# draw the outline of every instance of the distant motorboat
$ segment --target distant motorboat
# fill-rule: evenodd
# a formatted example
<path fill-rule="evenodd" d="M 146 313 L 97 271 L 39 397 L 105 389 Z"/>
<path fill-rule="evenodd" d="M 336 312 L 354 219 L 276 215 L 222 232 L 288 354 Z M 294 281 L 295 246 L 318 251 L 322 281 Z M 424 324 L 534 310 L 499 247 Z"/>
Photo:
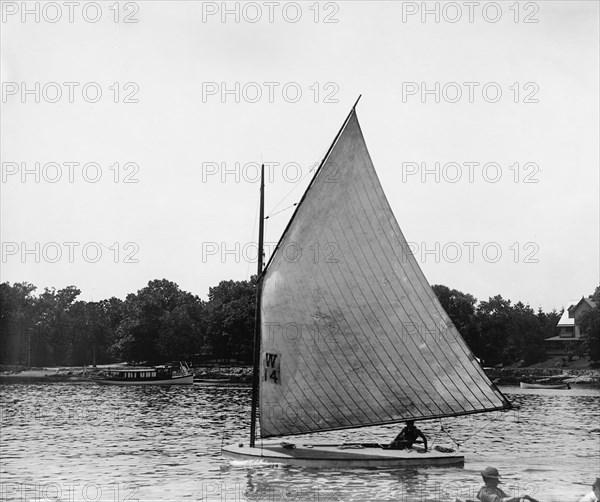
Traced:
<path fill-rule="evenodd" d="M 524 389 L 570 389 L 570 385 L 567 383 L 553 384 L 531 383 L 524 382 L 520 382 L 520 387 Z"/>
<path fill-rule="evenodd" d="M 126 367 L 114 369 L 110 368 L 106 369 L 101 377 L 95 381 L 99 384 L 106 385 L 170 385 L 193 384 L 193 375 L 186 363 L 180 362 L 178 368 L 171 365 L 164 365 L 148 367 Z"/>

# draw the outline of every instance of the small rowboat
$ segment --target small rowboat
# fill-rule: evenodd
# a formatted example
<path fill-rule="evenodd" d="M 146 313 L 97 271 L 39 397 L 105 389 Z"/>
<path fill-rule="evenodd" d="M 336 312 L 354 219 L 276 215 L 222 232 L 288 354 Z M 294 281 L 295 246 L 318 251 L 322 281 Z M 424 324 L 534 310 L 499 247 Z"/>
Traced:
<path fill-rule="evenodd" d="M 570 389 L 570 385 L 568 383 L 552 384 L 530 383 L 524 382 L 520 382 L 520 387 L 524 389 Z"/>

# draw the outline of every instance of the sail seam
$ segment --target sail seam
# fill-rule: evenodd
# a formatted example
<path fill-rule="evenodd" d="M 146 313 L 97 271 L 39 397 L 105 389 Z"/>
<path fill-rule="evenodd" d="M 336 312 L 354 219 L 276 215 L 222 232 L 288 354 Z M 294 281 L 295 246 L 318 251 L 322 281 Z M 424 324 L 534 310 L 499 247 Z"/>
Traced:
<path fill-rule="evenodd" d="M 292 270 L 291 273 L 295 274 L 293 278 L 294 278 L 294 283 L 299 284 L 302 282 L 302 277 L 298 278 L 294 271 L 294 267 L 291 267 Z M 305 364 L 304 366 L 314 377 L 314 374 L 311 369 L 311 364 Z M 323 394 L 326 394 L 325 390 L 320 383 L 319 378 L 314 380 L 318 382 L 319 386 L 323 392 Z M 304 397 L 306 402 L 311 402 L 301 388 L 299 390 L 301 391 Z M 310 308 L 305 299 L 304 298 L 304 303 L 306 310 L 310 311 Z M 317 398 L 325 410 L 328 407 L 323 403 L 319 397 Z M 300 404 L 300 402 L 296 396 L 294 395 L 292 390 L 292 396 L 297 403 Z M 302 351 L 298 351 L 298 355 L 306 362 L 302 354 Z M 351 408 L 347 407 L 351 414 L 353 414 L 358 420 L 358 418 L 354 413 Z M 339 367 L 342 368 L 337 359 L 334 354 L 334 358 Z M 358 403 L 356 403 L 350 394 L 347 394 L 352 400 L 358 407 Z M 358 390 L 353 383 L 350 379 L 350 381 L 357 392 Z M 324 420 L 322 421 L 327 422 L 317 409 L 317 411 Z M 314 296 L 311 291 L 310 293 L 314 301 Z M 313 278 L 318 282 L 318 280 L 313 274 Z M 311 358 L 313 362 L 317 363 L 314 358 Z M 307 238 L 307 242 L 311 240 L 310 238 Z M 307 423 L 303 420 L 300 420 L 305 424 Z M 278 261 L 282 258 L 277 258 Z M 341 384 L 341 382 L 337 381 Z"/>
<path fill-rule="evenodd" d="M 396 276 L 411 308 L 411 314 L 407 308 L 406 302 L 402 302 L 395 291 L 392 290 L 400 307 L 403 311 L 405 316 L 409 319 L 413 319 L 418 318 L 422 326 L 430 326 L 422 315 L 420 310 L 416 307 L 413 301 L 413 296 L 418 296 L 418 292 L 417 292 L 410 275 L 406 273 L 406 279 L 411 287 L 408 289 L 403 285 L 401 280 L 398 276 L 390 262 L 389 259 L 386 258 L 387 265 L 392 274 Z M 434 375 L 447 392 L 455 404 L 454 406 L 445 398 L 443 398 L 446 405 L 452 408 L 457 405 L 460 409 L 465 410 L 464 406 L 454 397 L 454 394 L 462 392 L 452 380 L 449 382 L 456 392 L 452 392 L 444 380 L 438 377 L 441 372 L 435 371 L 431 364 L 427 365 L 434 371 Z M 426 349 L 429 353 L 431 358 L 439 365 L 441 370 L 442 366 L 437 359 L 438 354 L 434 353 L 430 346 L 428 344 L 424 344 Z M 389 240 L 387 232 L 383 231 L 390 251 L 395 254 L 395 248 Z M 416 350 L 422 352 L 422 350 L 412 336 L 408 337 Z M 377 241 L 381 254 L 385 257 L 389 256 L 388 255 L 381 242 Z M 382 270 L 384 270 L 377 257 L 377 253 L 373 253 L 374 258 Z M 398 320 L 402 325 L 402 318 L 397 315 L 390 302 L 390 306 L 396 315 Z M 386 221 L 386 226 L 390 227 L 392 226 L 388 218 Z M 447 356 L 445 356 L 444 351 L 440 351 L 445 359 L 448 361 Z M 372 182 L 375 189 L 379 191 L 375 182 Z M 391 213 L 391 209 L 382 207 L 383 212 L 387 209 Z M 427 374 L 423 372 L 424 377 L 430 379 Z M 373 206 L 372 208 L 377 215 L 377 212 Z M 421 302 L 426 311 L 427 310 L 425 305 Z M 483 405 L 475 395 L 474 397 Z M 372 205 L 371 199 L 368 199 L 371 204 Z M 417 273 L 413 268 L 413 273 Z M 439 393 L 437 397 L 441 397 Z M 391 227 L 390 230 L 394 231 Z M 419 364 L 415 361 L 420 368 Z M 432 320 L 430 316 L 429 320 Z M 409 349 L 409 353 L 412 354 Z"/>
<path fill-rule="evenodd" d="M 360 322 L 356 318 L 353 312 L 353 316 L 357 322 L 358 326 L 370 348 L 372 353 L 376 355 L 380 362 L 383 367 L 383 362 L 370 342 L 369 338 L 362 327 Z M 353 299 L 355 304 L 358 308 L 361 313 L 363 319 L 368 323 L 369 323 L 368 319 L 359 303 L 356 300 L 352 292 L 352 289 L 348 285 L 346 277 L 342 275 L 342 278 L 346 284 L 346 288 Z M 382 397 L 395 409 L 397 413 L 401 413 L 396 407 L 378 387 L 376 382 L 370 372 L 367 372 L 368 377 L 374 385 L 372 386 L 379 391 Z M 341 294 L 347 306 L 349 305 L 344 293 L 340 287 L 335 277 L 332 278 L 338 290 Z M 359 343 L 359 345 L 363 352 L 365 357 L 370 361 L 372 361 L 371 357 L 365 349 L 364 345 Z M 377 402 L 376 396 L 372 393 L 370 388 L 366 387 L 368 392 L 375 402 Z M 392 388 L 384 381 L 384 382 L 389 391 L 393 393 Z M 355 336 L 354 332 L 349 325 L 350 332 Z M 391 373 L 386 369 L 391 379 L 392 376 Z M 339 308 L 338 302 L 335 299 L 337 308 Z M 374 409 L 373 411 L 378 414 Z M 354 279 L 354 274 L 352 274 L 352 275 Z M 372 333 L 372 327 L 371 330 Z"/>
<path fill-rule="evenodd" d="M 416 258 L 410 252 L 407 253 L 409 264 L 420 284 L 425 291 L 428 299 L 433 302 L 439 316 L 443 319 L 446 326 L 450 325 L 450 330 L 454 338 L 458 343 L 463 353 L 468 356 L 472 354 L 456 328 L 443 308 L 440 303 L 428 282 L 422 270 L 416 262 Z M 480 365 L 471 364 L 467 368 L 459 357 L 460 365 L 472 376 L 474 370 L 476 375 L 482 377 L 483 382 L 487 384 L 487 388 L 482 387 L 474 377 L 472 379 L 481 392 L 485 395 L 488 388 L 492 388 L 497 396 L 508 405 L 506 398 L 495 387 L 488 379 Z M 398 240 L 407 242 L 390 208 L 389 211 L 392 215 L 393 221 L 390 225 L 391 229 Z M 381 198 L 389 208 L 389 203 L 379 183 Z M 444 341 L 453 353 L 457 354 L 453 347 L 444 339 Z M 425 307 L 425 303 L 413 286 L 422 305 Z M 372 171 L 368 175 L 377 177 L 376 172 Z M 398 256 L 393 246 L 391 247 L 396 257 Z M 484 403 L 471 392 L 482 405 Z M 492 400 L 486 399 L 491 404 L 493 404 Z M 467 383 L 461 377 L 462 383 Z M 412 281 L 409 280 L 412 287 Z M 360 130 L 360 124 L 358 126 Z"/>
<path fill-rule="evenodd" d="M 439 316 L 445 320 L 445 326 L 450 325 L 450 330 L 454 339 L 458 340 L 452 331 L 456 329 L 442 308 L 441 312 L 439 302 L 435 296 L 431 287 L 427 282 L 421 269 L 418 265 L 411 252 L 407 253 L 408 260 L 403 260 L 409 262 L 410 267 L 413 271 L 414 277 L 419 283 L 422 290 L 425 290 L 426 297 L 433 303 Z M 375 189 L 379 192 L 379 199 L 384 206 L 384 211 L 391 216 L 385 220 L 390 229 L 395 235 L 396 239 L 400 242 L 406 242 L 387 200 L 384 193 L 375 171 L 371 170 L 367 170 Z M 413 284 L 411 276 L 407 275 L 407 279 L 417 299 L 426 312 L 429 312 L 425 303 L 419 291 Z M 483 406 L 485 405 L 459 373 L 455 372 L 462 383 L 464 388 Z M 461 357 L 457 357 L 460 364 L 467 374 L 471 376 L 471 382 L 475 384 L 485 397 L 485 392 L 479 384 L 473 377 L 471 371 L 465 366 Z M 407 295 L 410 304 L 414 311 L 418 316 L 421 321 L 425 326 L 424 319 L 420 312 L 416 307 L 411 296 Z M 402 256 L 398 257 L 395 247 L 392 245 L 386 232 L 384 232 L 388 244 L 392 252 L 398 259 L 402 260 Z M 455 350 L 444 337 L 440 337 L 447 348 L 454 354 L 458 356 Z M 448 365 L 452 367 L 453 363 L 448 358 L 445 351 L 441 351 Z M 436 320 L 430 313 L 429 320 L 437 326 Z M 388 264 L 397 278 L 394 268 L 388 259 Z M 460 390 L 452 380 L 451 382 L 454 388 L 460 392 Z M 396 295 L 397 299 L 404 310 L 406 311 L 403 304 Z M 368 149 L 365 148 L 366 155 L 368 156 Z M 491 400 L 487 399 L 488 403 L 493 404 Z M 447 390 L 449 390 L 446 385 L 442 383 Z M 357 125 L 360 132 L 360 124 Z M 486 376 L 484 380 L 488 380 Z M 460 403 L 459 407 L 463 407 Z M 377 211 L 373 211 L 377 214 Z M 459 402 L 455 399 L 457 403 Z"/>
<path fill-rule="evenodd" d="M 386 334 L 386 331 L 383 327 L 379 321 L 378 317 L 375 313 L 371 307 L 370 309 L 373 317 L 379 325 L 379 327 L 382 333 Z M 393 342 L 386 335 L 386 339 L 389 341 L 391 346 L 395 349 L 397 354 L 400 356 L 400 360 L 404 361 L 404 359 L 397 351 Z M 350 246 L 346 247 L 349 251 L 349 255 L 350 255 L 354 258 L 354 262 L 358 264 L 358 260 L 356 260 L 356 258 Z M 420 381 L 416 377 L 412 371 L 413 370 L 409 368 L 409 370 L 415 382 L 416 382 Z M 352 289 L 348 284 L 347 279 L 343 277 L 344 281 L 345 281 L 349 291 L 352 296 Z M 393 366 L 396 367 L 395 361 L 388 355 L 388 357 Z M 404 392 L 405 397 L 410 400 L 411 400 L 411 404 L 415 405 L 414 404 L 413 400 Z M 357 277 L 353 274 L 352 276 L 356 285 L 358 285 Z M 369 284 L 368 279 L 367 281 L 366 275 L 365 277 L 363 273 L 364 284 Z M 406 383 L 409 388 L 410 384 L 402 374 L 402 377 Z M 390 378 L 393 378 L 394 374 L 393 376 L 386 367 L 386 371 L 387 371 Z M 373 292 L 372 287 L 368 286 L 372 294 Z M 423 387 L 422 386 L 423 391 L 430 397 L 427 393 Z M 373 349 L 373 347 L 371 343 L 370 345 L 373 350 L 373 352 L 377 352 Z M 391 388 L 388 385 L 388 389 L 392 392 L 393 392 Z M 364 255 L 363 253 L 363 258 L 364 256 L 366 262 L 368 263 L 368 261 Z M 423 401 L 423 405 L 428 408 L 428 407 Z M 377 302 L 376 296 L 373 293 L 373 298 L 374 296 Z M 380 361 L 383 366 L 383 362 L 380 358 Z M 369 306 L 369 302 L 367 300 L 367 306 Z M 409 356 L 412 357 L 412 356 L 409 351 Z M 371 330 L 374 335 L 374 332 L 371 328 Z M 381 343 L 378 345 L 382 346 Z M 423 376 L 425 376 L 424 373 Z M 346 240 L 347 242 L 347 237 Z M 361 311 L 362 313 L 362 308 Z"/>
<path fill-rule="evenodd" d="M 287 410 L 293 410 L 294 408 L 289 398 L 290 397 L 294 400 L 299 408 L 301 403 L 296 396 L 290 387 L 290 393 L 286 393 L 281 396 L 281 398 L 285 403 L 287 407 L 286 410 L 286 417 L 288 414 Z M 296 418 L 309 429 L 310 428 L 303 418 L 300 418 L 296 413 Z M 277 428 L 273 420 L 269 420 L 269 425 L 272 427 Z M 297 350 L 298 355 L 303 359 L 302 352 Z M 305 365 L 309 370 L 310 372 L 310 365 Z M 288 366 L 288 372 L 286 372 L 291 374 Z M 314 420 L 315 425 L 319 425 Z M 279 350 L 276 346 L 277 352 Z M 303 394 L 305 393 L 300 389 Z M 273 406 L 277 405 L 276 402 Z M 285 366 L 284 369 L 285 372 Z"/>
<path fill-rule="evenodd" d="M 414 365 L 419 371 L 424 380 L 430 380 L 413 355 L 411 350 L 407 347 L 405 342 L 403 340 L 402 344 L 407 349 L 407 353 Z M 401 325 L 402 325 L 402 320 L 398 315 L 394 308 L 388 300 L 388 304 L 391 310 L 394 314 Z M 395 348 L 394 341 L 389 338 L 387 331 L 380 325 L 382 332 L 386 337 L 390 343 Z M 413 377 L 414 381 L 420 384 L 420 380 L 413 371 L 411 366 L 408 366 L 409 371 Z M 424 392 L 428 397 L 430 402 L 434 403 L 435 399 L 431 394 L 426 391 L 424 387 L 420 385 Z M 369 243 L 374 261 L 375 259 L 383 273 L 383 269 L 379 263 L 379 262 L 375 253 Z M 419 348 L 414 340 L 409 337 L 411 345 L 418 350 Z M 373 271 L 369 261 L 363 254 L 363 256 L 371 271 Z M 402 305 L 398 298 L 397 299 L 401 307 L 404 311 L 407 317 L 410 317 Z M 399 335 L 397 331 L 390 322 L 392 329 L 396 335 Z M 405 359 L 402 355 L 398 353 L 396 348 L 396 351 L 403 362 Z M 360 226 L 360 221 L 355 211 L 356 220 Z M 383 312 L 386 311 L 378 300 L 377 300 Z M 356 194 L 361 204 L 360 197 Z M 365 283 L 368 283 L 365 276 Z M 378 297 L 374 294 L 372 295 L 376 298 Z M 402 341 L 402 336 L 398 336 Z M 381 292 L 386 296 L 385 292 Z M 370 287 L 372 293 L 374 292 Z M 424 405 L 428 408 L 430 406 Z M 362 207 L 364 211 L 364 206 L 362 206 Z M 400 287 L 404 287 L 401 284 Z M 440 382 L 443 386 L 443 382 Z M 458 402 L 456 404 L 460 405 Z"/>
<path fill-rule="evenodd" d="M 331 294 L 331 288 L 325 276 L 322 272 L 320 275 L 321 279 L 325 284 L 332 300 L 335 304 L 339 311 L 339 305 L 333 294 Z M 361 393 L 360 395 L 363 401 L 370 409 L 374 414 L 376 411 L 369 403 L 369 402 L 365 400 Z M 350 332 L 355 337 L 354 331 L 348 322 L 348 320 L 345 315 L 343 318 L 346 323 L 348 328 Z M 326 307 L 327 307 L 332 318 L 335 318 L 335 316 L 327 302 L 325 302 Z M 345 375 L 352 384 L 356 391 L 358 392 L 358 388 L 354 385 L 354 380 Z M 361 360 L 357 353 L 351 345 L 352 352 L 354 353 L 358 360 Z M 315 277 L 313 273 L 313 276 L 317 282 L 317 286 L 320 290 L 321 288 L 319 285 L 319 278 Z M 369 377 L 374 385 L 375 382 L 370 374 Z M 369 388 L 365 385 L 364 387 L 367 392 L 369 392 Z M 360 326 L 360 323 L 355 319 L 357 325 Z M 336 380 L 341 384 L 342 384 L 336 376 Z M 357 344 L 358 346 L 362 348 L 361 344 Z M 336 356 L 335 361 L 339 363 Z M 353 318 L 355 313 L 352 313 Z M 347 357 L 345 361 L 348 361 Z M 366 356 L 366 352 L 364 355 Z M 352 399 L 356 404 L 356 402 Z M 369 416 L 365 414 L 365 416 Z M 335 277 L 334 280 L 335 283 Z M 312 291 L 311 294 L 312 297 Z M 339 291 L 339 286 L 338 289 Z M 314 300 L 314 295 L 313 298 Z"/>
<path fill-rule="evenodd" d="M 367 245 L 371 251 L 371 255 L 376 262 L 382 274 L 384 273 L 384 268 L 377 257 L 382 254 L 386 262 L 388 270 L 397 278 L 400 286 L 406 294 L 406 296 L 411 305 L 413 313 L 418 317 L 421 322 L 425 325 L 424 320 L 419 311 L 413 304 L 410 292 L 415 290 L 409 276 L 406 277 L 412 287 L 411 291 L 407 291 L 402 284 L 402 282 L 396 273 L 388 258 L 389 253 L 385 250 L 382 242 L 378 239 L 367 239 Z M 393 216 L 385 198 L 379 197 L 381 207 L 374 208 L 373 201 L 370 197 L 366 197 L 367 203 L 370 206 L 371 212 L 377 218 L 377 222 L 381 223 L 378 216 L 381 212 L 392 215 L 385 220 L 387 227 L 391 226 L 390 220 Z M 366 180 L 361 176 L 359 176 L 363 189 L 361 193 L 368 193 L 368 188 L 375 190 L 379 195 L 383 195 L 379 181 L 373 169 L 365 169 L 368 179 L 370 183 L 369 187 L 364 184 Z M 436 378 L 445 389 L 455 404 L 461 409 L 465 409 L 463 405 L 456 399 L 444 381 L 440 379 L 437 372 L 435 374 Z M 390 310 L 402 326 L 403 321 L 398 314 L 391 303 L 388 294 L 379 287 L 380 291 L 386 300 Z M 364 139 L 357 120 L 356 119 L 357 132 L 361 139 L 364 146 L 364 152 L 367 157 L 360 160 L 366 160 L 367 165 L 372 165 Z M 356 199 L 361 206 L 362 212 L 368 214 L 363 199 L 357 189 L 353 187 L 356 194 Z M 402 308 L 407 318 L 411 319 L 415 317 L 410 315 L 398 297 L 396 293 L 392 290 L 401 309 Z M 395 252 L 394 247 L 389 240 L 388 234 L 384 230 L 383 224 L 381 228 L 391 252 Z M 420 366 L 412 355 L 410 349 L 408 352 L 425 378 L 429 380 L 428 374 L 422 370 Z M 422 351 L 419 347 L 413 337 L 407 337 L 418 352 Z M 425 347 L 429 352 L 436 363 L 438 362 L 435 354 L 426 343 Z M 388 310 L 382 306 L 377 295 L 375 295 L 371 288 L 374 297 L 380 305 L 382 312 L 388 312 Z M 371 261 L 365 258 L 365 262 L 372 272 L 374 272 Z M 358 224 L 363 231 L 360 218 L 353 208 Z M 379 253 L 375 252 L 371 244 L 374 243 L 378 246 Z M 386 330 L 381 329 L 388 340 L 393 343 L 389 337 Z M 456 391 L 460 391 L 457 386 L 450 381 Z M 446 398 L 445 405 L 452 407 Z M 394 329 L 392 324 L 392 328 L 398 337 L 398 332 Z M 431 368 L 431 363 L 427 365 Z"/>

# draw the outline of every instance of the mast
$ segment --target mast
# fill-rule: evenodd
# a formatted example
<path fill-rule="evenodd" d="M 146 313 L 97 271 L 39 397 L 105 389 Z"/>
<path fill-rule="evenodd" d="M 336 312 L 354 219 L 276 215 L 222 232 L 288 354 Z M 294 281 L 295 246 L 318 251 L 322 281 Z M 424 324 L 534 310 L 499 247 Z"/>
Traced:
<path fill-rule="evenodd" d="M 256 419 L 258 404 L 259 382 L 260 358 L 261 322 L 261 304 L 262 282 L 263 254 L 264 218 L 264 163 L 261 167 L 260 201 L 259 220 L 258 255 L 256 294 L 256 307 L 255 318 L 254 341 L 253 366 L 253 380 L 252 393 L 251 416 L 250 447 L 255 447 L 256 429 Z"/>

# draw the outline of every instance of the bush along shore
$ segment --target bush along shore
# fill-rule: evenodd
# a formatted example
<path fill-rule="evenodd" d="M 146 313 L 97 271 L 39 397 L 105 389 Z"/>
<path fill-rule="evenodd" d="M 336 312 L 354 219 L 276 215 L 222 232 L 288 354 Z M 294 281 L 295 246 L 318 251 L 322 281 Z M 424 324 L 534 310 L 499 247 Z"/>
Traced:
<path fill-rule="evenodd" d="M 7 383 L 13 383 L 21 382 L 25 383 L 44 382 L 79 381 L 83 381 L 88 379 L 85 369 L 81 366 L 77 367 L 55 367 L 51 368 L 41 367 L 31 367 L 31 368 L 15 366 L 2 366 L 0 369 L 0 382 Z"/>

